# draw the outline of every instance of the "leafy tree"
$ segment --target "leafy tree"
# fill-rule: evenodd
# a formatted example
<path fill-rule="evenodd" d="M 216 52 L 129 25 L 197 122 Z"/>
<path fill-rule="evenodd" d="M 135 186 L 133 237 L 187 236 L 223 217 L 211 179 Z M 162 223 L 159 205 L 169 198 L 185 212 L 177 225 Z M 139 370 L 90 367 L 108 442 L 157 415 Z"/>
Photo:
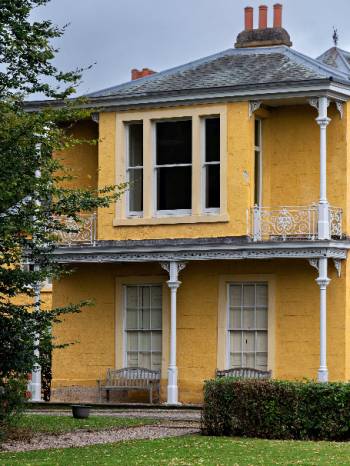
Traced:
<path fill-rule="evenodd" d="M 0 141 L 0 431 L 17 411 L 24 394 L 24 384 L 26 376 L 38 361 L 34 353 L 38 343 L 36 335 L 45 335 L 45 346 L 50 348 L 49 328 L 67 313 L 78 312 L 86 303 L 75 303 L 67 307 L 40 312 L 33 302 L 36 287 L 47 277 L 58 277 L 64 272 L 55 261 L 53 253 L 57 243 L 57 232 L 68 231 L 61 219 L 64 215 L 79 221 L 79 213 L 93 211 L 100 207 L 106 207 L 120 195 L 124 186 L 107 186 L 101 190 L 68 188 L 64 186 L 72 185 L 73 174 L 63 167 L 59 158 L 52 156 L 77 144 L 97 142 L 78 140 L 70 129 L 75 122 L 89 117 L 89 112 L 79 109 L 79 100 L 71 99 L 80 80 L 82 71 L 60 72 L 52 62 L 57 51 L 50 42 L 61 36 L 65 30 L 53 25 L 51 21 L 33 21 L 30 16 L 34 8 L 47 4 L 49 0 L 0 0 Z M 27 110 L 25 99 L 38 92 L 46 97 L 55 99 L 55 105 L 45 105 L 40 111 L 32 112 Z M 35 265 L 34 270 L 23 269 L 22 265 L 26 260 Z M 18 304 L 18 296 L 26 296 L 29 304 Z"/>

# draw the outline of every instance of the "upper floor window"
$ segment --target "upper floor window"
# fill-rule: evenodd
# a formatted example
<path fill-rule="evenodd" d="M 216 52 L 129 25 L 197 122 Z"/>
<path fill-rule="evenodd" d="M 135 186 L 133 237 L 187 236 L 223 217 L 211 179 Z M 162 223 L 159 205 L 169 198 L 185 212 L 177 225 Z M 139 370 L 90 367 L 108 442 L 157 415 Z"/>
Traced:
<path fill-rule="evenodd" d="M 156 163 L 155 167 L 156 173 L 156 205 L 157 211 L 183 211 L 180 213 L 190 213 L 192 206 L 192 120 L 170 120 L 162 121 L 156 123 Z"/>
<path fill-rule="evenodd" d="M 131 123 L 127 125 L 127 182 L 129 183 L 128 200 L 128 210 L 130 215 L 142 215 L 143 207 L 143 125 L 141 121 L 136 123 Z"/>
<path fill-rule="evenodd" d="M 205 129 L 204 127 L 205 135 L 205 147 L 204 154 L 205 152 L 204 165 L 204 185 L 205 209 L 214 209 L 216 210 L 220 208 L 220 117 L 209 117 L 204 120 Z"/>
<path fill-rule="evenodd" d="M 127 183 L 128 187 L 122 203 L 117 203 L 115 225 L 145 225 L 217 222 L 228 222 L 227 203 L 227 191 L 223 180 L 226 175 L 227 157 L 227 110 L 225 105 L 211 105 L 206 107 L 161 109 L 155 110 L 144 110 L 140 113 L 124 112 L 117 114 L 116 161 L 116 183 Z"/>

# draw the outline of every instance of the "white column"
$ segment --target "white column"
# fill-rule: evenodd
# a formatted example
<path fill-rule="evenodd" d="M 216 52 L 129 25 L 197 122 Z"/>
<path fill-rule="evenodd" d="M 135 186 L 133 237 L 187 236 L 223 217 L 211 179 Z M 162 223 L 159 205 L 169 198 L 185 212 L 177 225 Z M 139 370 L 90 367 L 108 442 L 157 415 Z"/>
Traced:
<path fill-rule="evenodd" d="M 328 382 L 327 354 L 327 286 L 331 283 L 327 273 L 328 259 L 326 258 L 319 258 L 319 276 L 316 281 L 320 288 L 320 366 L 318 372 L 318 382 Z"/>
<path fill-rule="evenodd" d="M 31 391 L 31 401 L 41 401 L 41 366 L 37 363 L 35 363 L 32 370 Z M 35 311 L 40 313 L 40 301 L 41 297 L 40 294 L 41 288 L 41 284 L 40 282 L 35 285 Z M 34 342 L 35 346 L 34 354 L 38 358 L 39 356 L 39 343 L 40 335 L 36 333 Z"/>
<path fill-rule="evenodd" d="M 318 239 L 330 239 L 329 214 L 329 206 L 327 198 L 327 127 L 331 120 L 327 115 L 329 102 L 327 97 L 320 97 L 318 100 L 318 110 L 319 114 L 316 120 L 320 128 L 320 196 L 318 208 Z"/>
<path fill-rule="evenodd" d="M 171 306 L 170 329 L 170 349 L 169 360 L 168 375 L 167 398 L 167 404 L 172 405 L 176 405 L 180 404 L 178 400 L 178 377 L 177 358 L 176 354 L 177 350 L 177 337 L 176 333 L 177 329 L 177 291 L 181 283 L 178 279 L 179 272 L 184 268 L 186 264 L 182 262 L 173 261 L 166 263 L 162 263 L 161 265 L 169 274 L 169 279 L 167 282 L 171 292 Z"/>
<path fill-rule="evenodd" d="M 39 364 L 35 363 L 32 370 L 31 391 L 31 400 L 36 402 L 41 401 L 41 368 Z M 41 288 L 41 283 L 37 282 L 35 285 L 35 293 L 34 302 L 35 312 L 40 312 Z M 36 333 L 34 341 L 35 351 L 34 349 L 34 354 L 38 359 L 40 354 L 39 349 L 40 335 Z M 41 170 L 37 169 L 35 172 L 35 178 L 40 179 L 41 177 Z M 41 202 L 38 196 L 35 202 L 38 209 L 41 205 Z M 40 142 L 36 147 L 37 154 L 40 155 L 41 147 Z M 33 269 L 37 272 L 39 270 L 39 266 L 35 265 Z M 34 215 L 33 222 L 37 222 L 37 219 Z"/>

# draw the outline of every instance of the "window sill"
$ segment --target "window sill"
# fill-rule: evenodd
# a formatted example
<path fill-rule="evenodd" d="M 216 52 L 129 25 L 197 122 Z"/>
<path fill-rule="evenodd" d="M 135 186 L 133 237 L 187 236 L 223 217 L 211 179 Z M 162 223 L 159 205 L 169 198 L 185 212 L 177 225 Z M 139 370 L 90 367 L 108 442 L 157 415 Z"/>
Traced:
<path fill-rule="evenodd" d="M 178 224 L 185 224 L 208 223 L 221 223 L 228 222 L 229 218 L 228 214 L 211 214 L 207 214 L 197 215 L 177 216 L 175 215 L 169 216 L 146 218 L 125 218 L 123 219 L 115 218 L 113 222 L 113 226 L 122 226 L 155 225 Z"/>

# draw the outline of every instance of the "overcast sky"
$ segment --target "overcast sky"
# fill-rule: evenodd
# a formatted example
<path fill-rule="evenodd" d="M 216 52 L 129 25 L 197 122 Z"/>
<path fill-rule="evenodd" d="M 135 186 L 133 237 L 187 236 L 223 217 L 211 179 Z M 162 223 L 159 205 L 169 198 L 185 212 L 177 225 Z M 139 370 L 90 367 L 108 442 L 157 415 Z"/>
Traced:
<path fill-rule="evenodd" d="M 159 71 L 200 58 L 233 46 L 236 36 L 243 28 L 243 11 L 245 6 L 253 6 L 255 10 L 255 24 L 257 24 L 258 6 L 263 3 L 269 6 L 269 25 L 272 25 L 272 6 L 276 1 L 238 0 L 52 0 L 46 7 L 38 8 L 33 15 L 37 19 L 49 18 L 57 25 L 70 24 L 64 36 L 58 43 L 60 52 L 56 61 L 61 70 L 68 70 L 96 63 L 93 68 L 85 73 L 83 83 L 79 90 L 79 94 L 97 90 L 130 80 L 130 69 L 146 67 Z M 295 49 L 315 58 L 332 45 L 332 27 L 337 27 L 340 39 L 339 47 L 350 51 L 350 0 L 283 0 L 283 24 L 290 34 Z"/>

